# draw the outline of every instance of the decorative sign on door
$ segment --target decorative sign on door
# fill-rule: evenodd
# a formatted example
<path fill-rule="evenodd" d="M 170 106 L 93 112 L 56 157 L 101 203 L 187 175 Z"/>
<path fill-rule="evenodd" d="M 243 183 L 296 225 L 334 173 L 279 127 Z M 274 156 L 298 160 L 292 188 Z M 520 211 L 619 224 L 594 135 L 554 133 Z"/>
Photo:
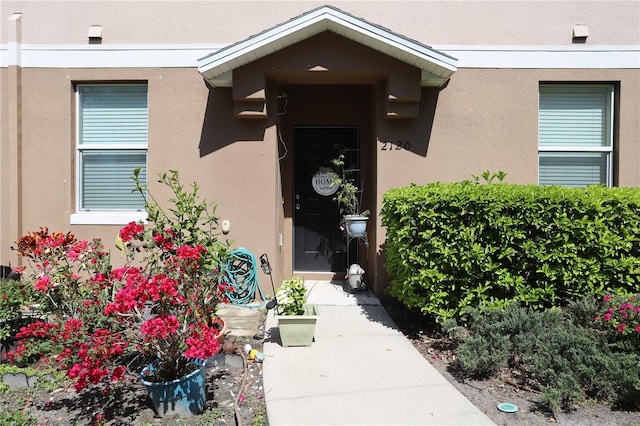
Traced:
<path fill-rule="evenodd" d="M 331 168 L 327 167 L 322 167 L 312 176 L 312 186 L 315 191 L 319 194 L 325 196 L 329 196 L 334 194 L 338 190 L 338 185 L 332 183 L 338 176 Z"/>

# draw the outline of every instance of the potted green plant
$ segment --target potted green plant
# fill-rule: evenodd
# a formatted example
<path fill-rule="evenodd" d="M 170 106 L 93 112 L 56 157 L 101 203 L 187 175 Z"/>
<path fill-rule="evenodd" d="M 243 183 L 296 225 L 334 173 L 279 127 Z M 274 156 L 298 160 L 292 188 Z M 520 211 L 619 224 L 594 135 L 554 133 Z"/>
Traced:
<path fill-rule="evenodd" d="M 360 200 L 362 192 L 358 185 L 352 169 L 345 168 L 345 155 L 342 153 L 331 162 L 335 172 L 331 184 L 338 187 L 333 200 L 337 202 L 343 216 L 341 227 L 351 236 L 359 236 L 365 234 L 369 211 L 360 211 Z"/>
<path fill-rule="evenodd" d="M 276 317 L 281 338 L 281 342 L 284 347 L 295 346 L 310 346 L 312 342 L 315 332 L 315 327 L 318 317 L 318 313 L 316 305 L 307 303 L 307 290 L 303 280 L 299 278 L 293 278 L 288 280 L 284 280 L 282 285 L 278 290 L 276 299 L 278 303 L 276 310 Z"/>

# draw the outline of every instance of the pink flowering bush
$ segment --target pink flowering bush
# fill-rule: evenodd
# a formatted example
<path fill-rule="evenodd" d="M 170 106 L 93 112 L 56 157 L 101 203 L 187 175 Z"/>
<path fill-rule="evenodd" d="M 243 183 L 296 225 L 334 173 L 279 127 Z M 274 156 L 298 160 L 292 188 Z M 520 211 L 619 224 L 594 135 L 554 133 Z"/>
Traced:
<path fill-rule="evenodd" d="M 37 309 L 44 313 L 53 314 L 69 317 L 77 316 L 86 301 L 93 301 L 100 296 L 100 292 L 104 290 L 104 282 L 111 268 L 109 255 L 104 249 L 100 240 L 86 241 L 77 240 L 72 233 L 49 232 L 48 228 L 42 227 L 38 232 L 28 232 L 17 241 L 17 254 L 25 259 L 27 265 L 16 268 L 15 272 L 22 273 L 29 267 L 31 273 L 29 277 L 37 294 L 33 301 Z"/>
<path fill-rule="evenodd" d="M 603 313 L 596 315 L 595 320 L 604 325 L 607 329 L 614 330 L 622 336 L 628 336 L 640 340 L 640 299 L 634 295 L 625 299 L 618 296 L 606 295 L 603 299 L 605 306 L 605 310 Z"/>
<path fill-rule="evenodd" d="M 118 319 L 106 316 L 103 312 L 110 300 L 114 283 L 110 280 L 111 266 L 108 255 L 99 240 L 87 241 L 78 240 L 72 233 L 50 233 L 46 227 L 36 232 L 28 232 L 17 241 L 17 253 L 26 260 L 27 265 L 17 268 L 17 272 L 24 273 L 26 281 L 33 284 L 32 298 L 26 307 L 36 313 L 37 320 L 21 328 L 15 336 L 19 343 L 16 349 L 7 355 L 11 360 L 23 363 L 41 359 L 47 363 L 52 363 L 67 371 L 68 377 L 74 380 L 76 389 L 81 391 L 88 383 L 97 384 L 108 376 L 114 380 L 120 380 L 125 373 L 121 364 L 126 347 Z"/>
<path fill-rule="evenodd" d="M 145 379 L 158 382 L 172 380 L 187 374 L 195 368 L 194 359 L 205 360 L 219 351 L 220 330 L 214 320 L 217 307 L 228 288 L 220 269 L 229 244 L 218 240 L 215 205 L 200 201 L 196 183 L 189 191 L 182 185 L 176 171 L 162 174 L 159 181 L 171 189 L 170 208 L 164 210 L 139 181 L 135 171 L 134 178 L 137 188 L 144 197 L 148 215 L 147 223 L 129 223 L 119 231 L 116 242 L 126 261 L 123 267 L 113 267 L 99 240 L 79 241 L 70 233 L 49 233 L 47 228 L 24 235 L 18 242 L 18 254 L 27 259 L 30 269 L 29 279 L 39 297 L 40 320 L 22 328 L 16 337 L 20 340 L 18 348 L 8 355 L 14 362 L 40 357 L 65 369 L 78 391 L 91 384 L 123 379 L 133 356 L 140 356 L 154 363 L 153 376 Z"/>

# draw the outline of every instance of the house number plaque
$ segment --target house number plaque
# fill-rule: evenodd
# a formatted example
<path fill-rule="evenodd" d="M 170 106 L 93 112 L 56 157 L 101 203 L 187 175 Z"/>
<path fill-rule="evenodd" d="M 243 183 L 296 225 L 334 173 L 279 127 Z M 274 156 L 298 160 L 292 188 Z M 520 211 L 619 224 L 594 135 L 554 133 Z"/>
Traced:
<path fill-rule="evenodd" d="M 396 141 L 379 141 L 381 145 L 380 151 L 398 151 L 403 149 L 406 150 L 410 150 L 411 148 L 411 144 L 410 142 Z"/>

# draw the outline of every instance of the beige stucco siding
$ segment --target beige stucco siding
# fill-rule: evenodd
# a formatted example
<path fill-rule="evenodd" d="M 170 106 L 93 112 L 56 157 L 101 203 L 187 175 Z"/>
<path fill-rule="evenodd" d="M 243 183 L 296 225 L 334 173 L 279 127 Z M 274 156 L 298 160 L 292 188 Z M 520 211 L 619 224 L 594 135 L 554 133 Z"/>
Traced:
<path fill-rule="evenodd" d="M 599 45 L 640 44 L 640 33 L 628 32 L 629 28 L 637 28 L 640 5 L 637 1 L 563 1 L 543 2 L 533 1 L 334 1 L 330 4 L 365 20 L 400 32 L 406 36 L 428 44 L 513 45 L 565 45 L 571 43 L 572 27 L 576 24 L 587 24 L 590 29 L 589 42 Z M 317 7 L 325 5 L 327 1 L 172 1 L 89 1 L 83 2 L 51 1 L 3 1 L 1 13 L 3 23 L 12 12 L 22 12 L 24 16 L 24 43 L 39 44 L 86 44 L 88 28 L 92 25 L 102 25 L 104 42 L 110 44 L 152 43 L 173 44 L 228 44 L 243 39 Z M 2 27 L 0 35 L 1 43 L 6 41 L 6 30 Z"/>
<path fill-rule="evenodd" d="M 217 204 L 220 219 L 230 221 L 233 247 L 245 247 L 257 255 L 266 252 L 273 263 L 276 283 L 294 272 L 294 127 L 299 126 L 358 126 L 365 188 L 363 205 L 372 211 L 368 256 L 360 255 L 370 282 L 378 294 L 387 282 L 384 270 L 384 232 L 379 219 L 383 193 L 394 187 L 438 181 L 460 181 L 487 170 L 507 172 L 506 182 L 536 185 L 538 176 L 538 90 L 541 82 L 613 83 L 615 90 L 614 157 L 614 185 L 640 186 L 640 21 L 640 1 L 335 1 L 327 18 L 333 31 L 306 34 L 308 12 L 326 3 L 318 1 L 2 1 L 0 9 L 0 179 L 0 264 L 17 264 L 17 257 L 8 248 L 21 233 L 47 225 L 51 230 L 71 231 L 81 238 L 101 237 L 109 248 L 120 225 L 80 225 L 70 219 L 76 211 L 76 83 L 144 82 L 148 84 L 148 168 L 151 191 L 162 201 L 169 195 L 154 180 L 159 172 L 178 169 L 184 183 L 199 182 L 202 197 Z M 575 24 L 588 25 L 589 37 L 580 44 L 571 39 Z M 100 44 L 89 44 L 89 26 L 102 25 Z M 235 62 L 228 45 L 241 42 L 242 59 Z M 252 35 L 267 31 L 270 41 L 261 47 Z M 305 28 L 296 30 L 286 26 L 292 22 Z M 287 105 L 282 102 L 284 91 L 288 92 Z M 223 64 L 210 65 L 211 57 Z"/>
<path fill-rule="evenodd" d="M 640 186 L 640 180 L 640 90 L 637 70 L 499 70 L 459 69 L 443 89 L 423 89 L 420 118 L 405 122 L 380 122 L 377 145 L 377 210 L 382 209 L 382 195 L 391 188 L 437 181 L 450 182 L 473 178 L 472 174 L 480 175 L 485 170 L 507 172 L 506 183 L 537 184 L 538 174 L 538 91 L 540 82 L 598 82 L 618 84 L 614 150 L 615 148 L 614 180 L 617 186 Z M 385 141 L 410 142 L 412 150 L 381 151 Z M 383 242 L 385 233 L 378 216 L 377 242 Z M 380 281 L 384 281 L 384 269 L 381 263 L 376 266 Z"/>
<path fill-rule="evenodd" d="M 204 198 L 218 203 L 218 216 L 231 222 L 230 238 L 236 247 L 244 246 L 258 254 L 266 252 L 280 263 L 285 271 L 292 269 L 290 259 L 278 257 L 281 233 L 284 253 L 290 253 L 290 222 L 284 220 L 280 202 L 290 196 L 287 182 L 284 193 L 280 187 L 277 157 L 278 144 L 275 124 L 269 121 L 243 121 L 233 116 L 231 89 L 210 89 L 195 69 L 23 69 L 23 122 L 30 124 L 23 127 L 23 231 L 47 226 L 52 230 L 71 230 L 83 238 L 101 237 L 110 244 L 119 226 L 69 225 L 69 217 L 75 210 L 75 107 L 74 83 L 97 81 L 147 81 L 149 86 L 149 171 L 150 181 L 159 171 L 178 169 L 185 182 L 199 182 Z M 620 82 L 617 149 L 620 154 L 616 174 L 619 185 L 634 186 L 640 184 L 638 134 L 638 86 L 634 70 L 601 70 L 596 73 L 583 70 L 481 70 L 461 69 L 443 89 L 423 88 L 419 117 L 412 120 L 387 121 L 377 116 L 377 130 L 364 143 L 375 162 L 375 210 L 379 212 L 383 192 L 391 188 L 410 184 L 467 179 L 486 170 L 507 172 L 507 181 L 517 183 L 537 183 L 537 132 L 538 86 L 541 81 L 589 81 Z M 384 142 L 410 143 L 410 149 L 383 149 Z M 383 244 L 384 231 L 378 220 L 376 234 L 376 251 Z M 378 273 L 383 273 L 382 265 L 377 265 Z"/>
<path fill-rule="evenodd" d="M 380 144 L 387 140 L 408 142 L 416 149 L 379 153 L 379 188 L 389 188 L 416 183 L 463 180 L 488 169 L 495 171 L 501 170 L 507 172 L 507 181 L 514 183 L 537 183 L 538 121 L 538 109 L 539 83 L 544 82 L 596 82 L 621 84 L 616 96 L 618 100 L 615 148 L 620 154 L 620 162 L 614 172 L 619 186 L 640 186 L 640 171 L 636 163 L 640 155 L 638 138 L 639 130 L 640 99 L 638 89 L 637 70 L 501 70 L 459 69 L 443 89 L 423 89 L 420 118 L 406 123 L 383 122 L 379 134 Z"/>
<path fill-rule="evenodd" d="M 229 131 L 236 119 L 229 110 L 220 110 L 196 69 L 135 69 L 87 70 L 25 69 L 23 75 L 23 121 L 30 124 L 23 130 L 23 230 L 36 230 L 41 226 L 47 226 L 52 230 L 70 230 L 82 238 L 100 237 L 111 245 L 119 226 L 70 225 L 70 215 L 75 212 L 75 106 L 74 83 L 91 82 L 148 81 L 149 105 L 149 149 L 148 166 L 151 189 L 162 198 L 168 195 L 155 182 L 158 173 L 171 169 L 179 170 L 184 184 L 195 182 L 201 185 L 201 196 L 220 205 L 216 214 L 232 223 L 228 238 L 236 241 L 235 247 L 244 246 L 256 252 L 273 251 L 276 245 L 271 224 L 275 221 L 275 136 L 273 127 L 253 133 L 260 137 L 247 141 Z M 230 105 L 230 99 L 222 101 Z"/>

